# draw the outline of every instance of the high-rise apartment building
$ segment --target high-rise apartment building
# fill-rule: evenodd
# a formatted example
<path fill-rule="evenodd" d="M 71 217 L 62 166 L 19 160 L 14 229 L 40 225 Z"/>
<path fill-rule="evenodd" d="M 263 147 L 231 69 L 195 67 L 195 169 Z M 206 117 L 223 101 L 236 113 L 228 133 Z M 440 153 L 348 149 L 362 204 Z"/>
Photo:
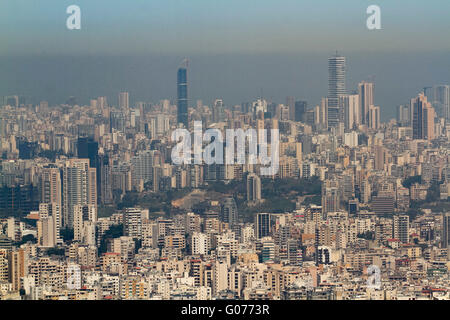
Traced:
<path fill-rule="evenodd" d="M 416 98 L 411 99 L 411 108 L 412 116 L 411 114 L 413 133 L 413 139 L 419 139 L 430 140 L 434 139 L 435 132 L 434 131 L 434 127 L 435 111 L 430 102 L 429 102 L 424 94 L 418 94 L 420 95 Z"/>
<path fill-rule="evenodd" d="M 373 83 L 362 81 L 364 82 L 359 83 L 358 86 L 359 101 L 360 111 L 360 120 L 359 118 L 360 124 L 370 125 L 369 124 L 369 116 L 370 106 L 374 105 L 374 85 Z"/>
<path fill-rule="evenodd" d="M 74 158 L 66 161 L 63 171 L 63 225 L 72 228 L 73 226 L 74 212 L 74 205 L 84 205 L 88 204 L 96 206 L 97 204 L 96 169 L 89 166 L 89 159 L 80 159 Z"/>
<path fill-rule="evenodd" d="M 359 95 L 340 95 L 339 98 L 339 109 L 343 111 L 344 119 L 343 117 L 344 122 L 344 126 L 346 130 L 351 130 L 359 124 L 359 117 L 360 119 L 359 110 Z"/>
<path fill-rule="evenodd" d="M 62 200 L 61 193 L 62 188 L 61 183 L 61 173 L 59 168 L 55 166 L 45 166 L 42 171 L 40 183 L 41 195 L 41 203 L 54 203 L 58 204 L 61 209 Z"/>
<path fill-rule="evenodd" d="M 27 274 L 26 260 L 26 253 L 23 248 L 19 248 L 10 252 L 8 257 L 9 267 L 9 282 L 12 283 L 12 290 L 19 290 L 21 287 L 21 278 Z"/>
<path fill-rule="evenodd" d="M 368 127 L 375 130 L 379 128 L 380 124 L 380 107 L 371 105 L 370 107 L 369 105 L 369 112 L 368 123 Z"/>
<path fill-rule="evenodd" d="M 130 237 L 134 239 L 141 239 L 142 237 L 142 210 L 139 208 L 127 208 L 124 213 L 123 215 L 124 235 Z"/>
<path fill-rule="evenodd" d="M 409 232 L 408 234 L 409 228 L 409 216 L 405 215 L 396 215 L 395 217 L 394 215 L 393 228 L 393 236 L 395 239 L 399 239 L 402 243 L 409 243 Z"/>
<path fill-rule="evenodd" d="M 129 107 L 129 93 L 127 92 L 120 92 L 119 95 L 119 108 L 122 109 L 128 109 Z"/>

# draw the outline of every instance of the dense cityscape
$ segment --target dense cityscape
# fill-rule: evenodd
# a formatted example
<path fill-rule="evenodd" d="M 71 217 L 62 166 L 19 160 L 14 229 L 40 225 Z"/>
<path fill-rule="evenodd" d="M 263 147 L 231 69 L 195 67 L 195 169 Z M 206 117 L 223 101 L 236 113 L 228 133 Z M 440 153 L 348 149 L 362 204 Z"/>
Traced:
<path fill-rule="evenodd" d="M 3 97 L 0 110 L 0 294 L 1 300 L 228 300 L 449 300 L 450 194 L 450 86 L 430 83 L 420 92 L 412 92 L 410 100 L 397 107 L 397 118 L 381 123 L 375 81 L 362 79 L 356 88 L 346 88 L 347 58 L 337 53 L 328 59 L 328 92 L 320 102 L 303 101 L 297 97 L 288 97 L 281 104 L 259 95 L 233 107 L 219 97 L 214 101 L 189 101 L 189 66 L 187 60 L 172 69 L 174 97 L 162 101 L 130 103 L 130 93 L 123 91 L 116 97 L 93 97 L 88 104 L 78 102 L 75 96 L 60 104 L 32 103 L 19 94 Z M 267 138 L 271 155 L 277 147 L 278 168 L 271 176 L 260 173 L 265 164 L 248 162 L 222 163 L 173 162 L 173 151 L 178 142 L 172 134 L 175 129 L 186 129 L 192 134 L 195 122 L 203 124 L 201 130 L 214 129 L 224 136 L 229 129 L 278 131 L 280 140 L 274 143 L 274 135 Z M 249 154 L 249 141 L 236 150 Z"/>

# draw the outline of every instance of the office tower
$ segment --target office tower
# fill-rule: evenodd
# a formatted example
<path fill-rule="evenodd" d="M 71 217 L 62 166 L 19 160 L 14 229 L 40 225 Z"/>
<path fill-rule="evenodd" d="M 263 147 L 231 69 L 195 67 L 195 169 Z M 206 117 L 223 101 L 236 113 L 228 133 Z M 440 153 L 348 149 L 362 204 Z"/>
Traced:
<path fill-rule="evenodd" d="M 259 176 L 253 173 L 252 173 L 248 175 L 247 180 L 247 201 L 252 202 L 259 202 L 261 199 L 261 181 Z"/>
<path fill-rule="evenodd" d="M 89 159 L 78 159 L 74 158 L 66 161 L 63 171 L 63 226 L 73 228 L 74 210 L 74 205 L 86 205 L 88 204 L 96 206 L 97 200 L 96 169 L 89 166 Z"/>
<path fill-rule="evenodd" d="M 379 128 L 380 124 L 380 107 L 371 105 L 370 107 L 369 105 L 369 116 L 368 127 L 375 130 Z"/>
<path fill-rule="evenodd" d="M 346 130 L 351 130 L 355 128 L 359 123 L 359 95 L 340 95 L 339 98 L 339 109 L 343 111 L 344 117 L 344 125 Z"/>
<path fill-rule="evenodd" d="M 411 115 L 410 106 L 408 105 L 399 105 L 397 109 L 397 123 L 400 124 L 398 125 L 403 127 L 408 126 L 410 126 L 411 122 L 411 118 L 410 120 Z"/>
<path fill-rule="evenodd" d="M 120 92 L 119 95 L 119 108 L 122 109 L 128 109 L 129 107 L 129 93 L 127 92 Z"/>
<path fill-rule="evenodd" d="M 286 98 L 286 106 L 288 107 L 289 111 L 289 119 L 295 121 L 295 98 L 291 96 L 290 96 Z"/>
<path fill-rule="evenodd" d="M 373 83 L 363 81 L 363 82 L 359 83 L 358 86 L 359 102 L 360 112 L 360 116 L 359 123 L 362 124 L 369 125 L 369 110 L 370 106 L 374 105 L 374 85 Z"/>
<path fill-rule="evenodd" d="M 12 290 L 18 291 L 17 290 L 21 289 L 21 278 L 27 274 L 26 257 L 26 253 L 23 248 L 19 248 L 10 252 L 8 257 L 9 269 L 9 281 L 12 285 Z"/>
<path fill-rule="evenodd" d="M 450 120 L 450 86 L 448 85 L 439 85 L 433 87 L 433 93 L 434 97 L 433 101 L 433 105 L 436 109 L 437 112 L 440 117 L 444 117 L 446 120 Z"/>
<path fill-rule="evenodd" d="M 304 122 L 306 121 L 307 103 L 306 101 L 296 101 L 294 105 L 294 117 L 290 119 L 293 120 L 297 122 Z"/>
<path fill-rule="evenodd" d="M 221 99 L 216 99 L 214 102 L 214 104 L 212 110 L 212 121 L 215 123 L 219 122 L 224 121 L 225 117 L 223 100 Z"/>
<path fill-rule="evenodd" d="M 339 110 L 338 97 L 346 94 L 346 58 L 342 56 L 336 55 L 328 59 L 329 84 L 328 91 L 328 127 L 335 127 L 338 125 L 341 111 Z"/>
<path fill-rule="evenodd" d="M 238 211 L 237 206 L 235 200 L 231 197 L 227 197 L 229 198 L 225 198 L 222 204 L 221 209 L 221 220 L 227 223 L 231 226 L 238 222 Z"/>
<path fill-rule="evenodd" d="M 123 221 L 124 235 L 130 237 L 134 239 L 141 239 L 142 237 L 142 210 L 139 208 L 127 208 L 124 213 L 123 216 Z"/>
<path fill-rule="evenodd" d="M 442 214 L 442 221 L 441 242 L 441 247 L 444 248 L 450 248 L 450 212 L 449 212 Z"/>
<path fill-rule="evenodd" d="M 434 139 L 434 123 L 435 113 L 434 109 L 428 101 L 424 94 L 419 94 L 418 98 L 413 98 L 411 101 L 411 109 L 412 115 L 411 115 L 413 131 L 413 139 L 419 139 L 430 140 Z"/>
<path fill-rule="evenodd" d="M 177 78 L 177 107 L 178 123 L 182 123 L 186 129 L 188 127 L 188 98 L 187 75 L 187 67 L 182 67 L 178 69 Z"/>
<path fill-rule="evenodd" d="M 98 148 L 98 142 L 94 141 L 92 138 L 88 137 L 78 137 L 77 142 L 77 157 L 80 159 L 89 159 L 89 165 L 93 168 L 97 166 Z"/>
<path fill-rule="evenodd" d="M 61 176 L 60 169 L 53 165 L 50 165 L 43 168 L 41 178 L 40 184 L 41 194 L 41 203 L 56 203 L 61 208 L 62 203 L 61 190 Z"/>
<path fill-rule="evenodd" d="M 269 236 L 271 231 L 270 214 L 268 213 L 258 213 L 255 218 L 255 228 L 256 238 L 259 239 Z"/>
<path fill-rule="evenodd" d="M 111 168 L 108 155 L 103 154 L 98 156 L 97 167 L 96 165 L 97 173 L 97 191 L 98 199 L 99 203 L 104 204 L 109 204 L 113 202 L 113 197 L 112 190 L 113 192 L 112 183 L 112 179 Z"/>
<path fill-rule="evenodd" d="M 394 215 L 393 232 L 393 236 L 395 239 L 399 239 L 402 243 L 409 243 L 409 216 L 405 215 L 396 215 L 395 217 Z"/>

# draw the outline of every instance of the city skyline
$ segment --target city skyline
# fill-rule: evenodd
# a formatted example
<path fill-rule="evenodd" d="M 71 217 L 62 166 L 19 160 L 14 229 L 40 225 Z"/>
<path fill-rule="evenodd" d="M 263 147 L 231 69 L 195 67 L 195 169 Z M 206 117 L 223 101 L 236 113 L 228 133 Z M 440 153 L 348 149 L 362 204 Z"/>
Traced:
<path fill-rule="evenodd" d="M 165 316 L 276 316 L 285 305 L 302 308 L 300 302 L 273 304 L 272 300 L 450 300 L 450 42 L 449 3 L 433 4 L 410 0 L 405 7 L 400 1 L 336 0 L 286 0 L 210 1 L 204 0 L 68 1 L 3 0 L 0 7 L 0 53 L 0 300 L 123 300 L 172 301 L 165 306 Z"/>

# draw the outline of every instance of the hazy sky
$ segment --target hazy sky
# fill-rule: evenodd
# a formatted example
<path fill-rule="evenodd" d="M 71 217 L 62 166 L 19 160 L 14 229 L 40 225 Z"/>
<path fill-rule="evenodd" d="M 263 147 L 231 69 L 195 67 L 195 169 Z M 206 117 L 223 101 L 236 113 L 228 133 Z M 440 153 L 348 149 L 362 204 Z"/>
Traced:
<path fill-rule="evenodd" d="M 96 54 L 123 54 L 168 53 L 187 55 L 197 53 L 249 53 L 270 52 L 293 53 L 301 51 L 332 51 L 336 49 L 348 51 L 450 50 L 450 1 L 442 0 L 342 0 L 129 0 L 1 0 L 0 5 L 0 54 L 50 53 L 55 54 L 79 53 Z M 370 31 L 366 28 L 366 8 L 374 3 L 381 6 L 382 30 Z M 82 18 L 81 30 L 66 30 L 66 7 L 72 4 L 80 5 Z"/>
<path fill-rule="evenodd" d="M 223 98 L 226 105 L 230 106 L 256 98 L 263 89 L 264 97 L 283 104 L 287 95 L 306 100 L 310 106 L 317 105 L 322 97 L 327 95 L 327 59 L 336 49 L 348 58 L 347 88 L 350 93 L 359 81 L 372 77 L 375 82 L 375 103 L 381 106 L 383 120 L 395 116 L 396 106 L 407 102 L 425 86 L 450 82 L 450 1 L 442 0 L 176 0 L 0 0 L 0 95 L 22 94 L 34 101 L 47 100 L 53 103 L 62 103 L 70 96 L 77 96 L 81 103 L 88 103 L 90 98 L 106 95 L 112 103 L 117 103 L 117 92 L 124 90 L 130 91 L 131 101 L 157 101 L 164 98 L 174 99 L 176 95 L 176 70 L 183 57 L 190 57 L 189 84 L 190 105 L 194 105 L 197 98 L 209 104 L 216 98 Z M 382 30 L 369 31 L 366 27 L 367 7 L 374 4 L 380 5 Z M 81 7 L 81 30 L 68 30 L 66 8 L 73 3 Z"/>

